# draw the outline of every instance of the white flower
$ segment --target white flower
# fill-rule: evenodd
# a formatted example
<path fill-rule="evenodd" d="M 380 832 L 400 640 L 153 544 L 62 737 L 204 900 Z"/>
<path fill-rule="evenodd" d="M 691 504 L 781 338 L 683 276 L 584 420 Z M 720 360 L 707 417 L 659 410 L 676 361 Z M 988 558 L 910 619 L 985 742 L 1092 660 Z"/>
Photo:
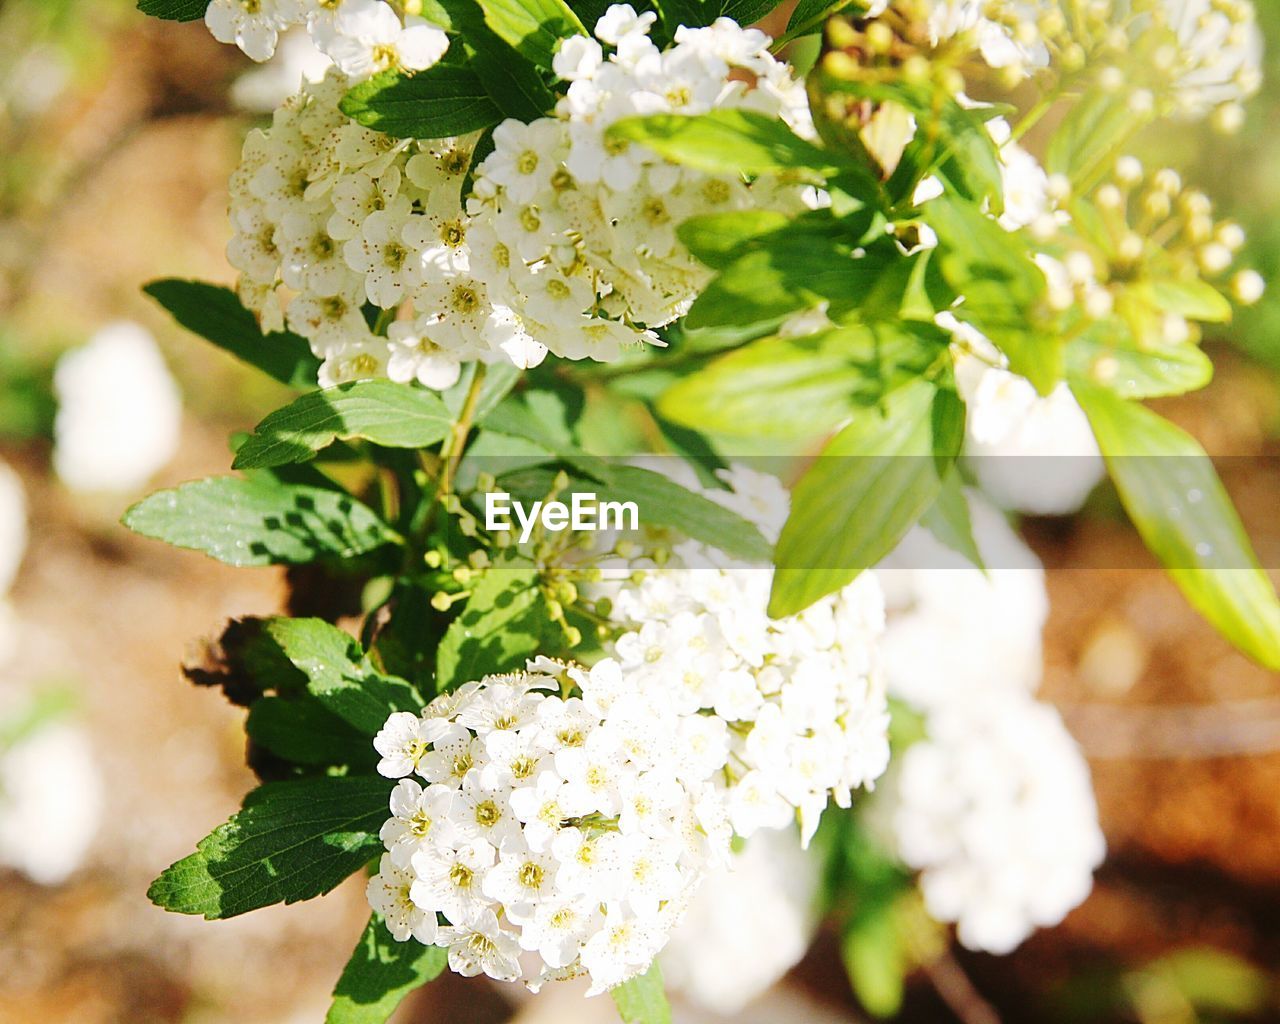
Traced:
<path fill-rule="evenodd" d="M 59 885 L 84 864 L 101 822 L 105 799 L 104 782 L 85 729 L 67 722 L 54 721 L 0 754 L 0 864 L 18 870 L 41 885 Z"/>
<path fill-rule="evenodd" d="M 388 929 L 397 941 L 406 941 L 411 937 L 425 944 L 434 944 L 438 933 L 436 911 L 422 909 L 414 902 L 411 893 L 416 877 L 412 871 L 397 865 L 391 856 L 384 854 L 380 861 L 379 872 L 370 879 L 366 888 L 366 895 L 371 907 L 385 919 Z"/>
<path fill-rule="evenodd" d="M 401 868 L 407 868 L 414 854 L 427 843 L 450 842 L 455 838 L 458 794 L 450 788 L 434 785 L 424 788 L 412 779 L 401 779 L 392 792 L 390 800 L 391 817 L 382 827 L 379 834 L 390 855 L 392 863 Z"/>
<path fill-rule="evenodd" d="M 26 497 L 20 478 L 8 465 L 0 461 L 0 595 L 4 594 L 11 588 L 26 549 L 28 534 Z"/>
<path fill-rule="evenodd" d="M 819 859 L 802 851 L 793 832 L 762 832 L 752 837 L 726 870 L 710 872 L 691 901 L 662 956 L 663 977 L 670 988 L 708 1010 L 729 1020 L 737 1017 L 746 1006 L 784 976 L 805 955 L 818 925 L 815 899 L 821 879 Z"/>
<path fill-rule="evenodd" d="M 304 82 L 319 82 L 333 62 L 316 47 L 311 37 L 300 29 L 291 29 L 280 37 L 274 55 L 261 67 L 242 73 L 231 85 L 230 96 L 235 105 L 244 110 L 256 113 L 268 113 L 299 91 Z"/>
<path fill-rule="evenodd" d="M 287 26 L 279 0 L 212 0 L 205 13 L 205 22 L 210 31 L 219 42 L 234 44 L 254 61 L 264 61 L 272 57 L 275 51 L 279 32 Z"/>
<path fill-rule="evenodd" d="M 450 969 L 465 977 L 473 977 L 483 973 L 497 981 L 514 981 L 520 977 L 521 969 L 518 960 L 520 949 L 517 939 L 499 926 L 495 914 L 486 909 L 462 926 L 441 928 L 439 937 L 441 945 L 448 945 Z"/>
<path fill-rule="evenodd" d="M 586 900 L 568 900 L 561 902 L 548 902 L 539 906 L 531 919 L 523 923 L 520 942 L 523 949 L 537 952 L 551 970 L 563 968 L 577 960 L 584 940 L 599 930 L 602 916 L 597 906 Z"/>
<path fill-rule="evenodd" d="M 1065 382 L 1060 382 L 1048 396 L 1040 396 L 1029 381 L 1003 368 L 1004 361 L 990 341 L 946 311 L 936 317 L 939 324 L 953 334 L 957 386 L 968 407 L 965 453 L 986 493 L 1006 507 L 1036 514 L 1063 514 L 1077 510 L 1104 475 L 1105 466 L 1088 420 Z"/>
<path fill-rule="evenodd" d="M 536 852 L 517 843 L 503 849 L 499 862 L 486 874 L 483 888 L 485 895 L 502 904 L 506 916 L 512 923 L 522 925 L 532 918 L 536 907 L 546 903 L 555 894 L 557 862 L 548 851 Z"/>
<path fill-rule="evenodd" d="M 597 994 L 615 986 L 643 972 L 660 949 L 665 937 L 661 930 L 645 919 L 625 912 L 619 905 L 609 905 L 602 928 L 583 945 L 581 956 L 583 965 L 591 975 L 592 983 L 588 995 Z"/>
<path fill-rule="evenodd" d="M 1054 709 L 1010 688 L 979 700 L 970 695 L 928 715 L 929 738 L 910 747 L 883 798 L 899 855 L 911 867 L 921 871 L 921 885 L 929 912 L 940 920 L 956 922 L 960 941 L 969 948 L 1000 954 L 1008 953 L 1036 928 L 1056 924 L 1089 894 L 1093 872 L 1106 852 L 1086 764 Z"/>
<path fill-rule="evenodd" d="M 353 3 L 349 0 L 338 12 L 331 29 L 318 32 L 320 47 L 344 73 L 358 79 L 392 68 L 418 72 L 432 66 L 443 56 L 450 43 L 444 32 L 420 18 L 409 16 L 403 22 L 386 2 Z"/>
<path fill-rule="evenodd" d="M 409 712 L 397 712 L 390 717 L 375 737 L 373 743 L 375 750 L 382 756 L 376 770 L 388 778 L 400 778 L 419 770 L 431 744 L 443 736 L 448 725 L 437 720 L 426 720 Z"/>
<path fill-rule="evenodd" d="M 412 900 L 419 906 L 443 913 L 452 924 L 463 925 L 484 911 L 487 904 L 483 889 L 485 878 L 494 863 L 496 853 L 494 848 L 481 839 L 455 848 L 450 847 L 426 848 L 415 853 L 411 861 L 412 870 L 416 877 L 412 884 Z"/>
<path fill-rule="evenodd" d="M 180 394 L 151 335 L 139 325 L 124 322 L 105 326 L 84 346 L 65 354 L 58 362 L 53 383 L 59 404 L 55 425 L 54 467 L 63 482 L 76 491 L 125 492 L 139 489 L 178 452 L 182 411 Z"/>

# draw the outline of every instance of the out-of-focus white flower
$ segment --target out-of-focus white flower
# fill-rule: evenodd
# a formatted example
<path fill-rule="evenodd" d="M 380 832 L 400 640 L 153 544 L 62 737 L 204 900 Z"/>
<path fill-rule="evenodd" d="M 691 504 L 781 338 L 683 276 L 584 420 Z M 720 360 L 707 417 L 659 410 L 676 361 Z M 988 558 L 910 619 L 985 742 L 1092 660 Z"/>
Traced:
<path fill-rule="evenodd" d="M 1054 708 L 1012 688 L 982 696 L 960 692 L 950 704 L 927 715 L 928 738 L 910 746 L 882 791 L 898 854 L 907 865 L 921 872 L 920 883 L 929 913 L 941 921 L 957 923 L 957 936 L 966 947 L 998 954 L 1009 953 L 1035 929 L 1056 924 L 1090 893 L 1093 872 L 1106 852 L 1087 764 Z"/>
<path fill-rule="evenodd" d="M 89 492 L 128 492 L 140 488 L 175 455 L 178 447 L 182 412 L 180 393 L 151 335 L 141 326 L 123 321 L 103 328 L 84 346 L 65 354 L 56 365 L 54 385 L 59 404 L 55 425 L 54 466 L 61 480 L 73 490 Z"/>
<path fill-rule="evenodd" d="M 1042 631 L 1048 612 L 1048 598 L 1041 563 L 995 508 L 971 491 L 968 498 L 975 540 L 988 571 L 984 573 L 918 526 L 875 571 L 886 596 L 889 618 L 881 644 L 881 658 L 890 695 L 926 711 L 994 689 L 1034 692 L 1042 673 Z"/>
<path fill-rule="evenodd" d="M 964 451 L 985 493 L 1004 507 L 1038 515 L 1067 514 L 1079 508 L 1104 475 L 1105 468 L 1092 428 L 1066 382 L 1060 382 L 1048 396 L 1041 396 L 1028 380 L 1004 368 L 1006 362 L 990 340 L 946 311 L 938 315 L 937 323 L 952 334 L 957 386 L 968 408 Z"/>
<path fill-rule="evenodd" d="M 104 795 L 102 782 L 86 731 L 77 726 L 60 721 L 45 726 L 0 755 L 0 864 L 16 869 L 42 885 L 58 885 L 82 866 L 101 821 Z"/>
<path fill-rule="evenodd" d="M 1248 0 L 1163 0 L 1163 10 L 1178 43 L 1169 57 L 1174 62 L 1173 85 L 1177 111 L 1187 117 L 1202 117 L 1216 108 L 1237 104 L 1256 93 L 1262 82 L 1263 37 L 1257 25 L 1254 5 Z"/>
<path fill-rule="evenodd" d="M 709 873 L 696 893 L 661 958 L 663 975 L 670 988 L 713 1013 L 732 1018 L 779 980 L 805 955 L 817 927 L 816 896 L 820 880 L 820 859 L 802 851 L 792 830 L 758 832 L 734 858 L 728 869 Z"/>
<path fill-rule="evenodd" d="M 268 62 L 240 75 L 231 86 L 230 95 L 234 104 L 241 109 L 256 113 L 268 113 L 299 91 L 304 82 L 319 82 L 332 64 L 332 59 L 319 50 L 309 34 L 301 29 L 291 29 L 280 38 L 275 54 Z"/>
<path fill-rule="evenodd" d="M 0 461 L 0 598 L 6 593 L 12 585 L 25 552 L 28 538 L 27 513 L 25 494 L 19 476 L 6 464 Z"/>

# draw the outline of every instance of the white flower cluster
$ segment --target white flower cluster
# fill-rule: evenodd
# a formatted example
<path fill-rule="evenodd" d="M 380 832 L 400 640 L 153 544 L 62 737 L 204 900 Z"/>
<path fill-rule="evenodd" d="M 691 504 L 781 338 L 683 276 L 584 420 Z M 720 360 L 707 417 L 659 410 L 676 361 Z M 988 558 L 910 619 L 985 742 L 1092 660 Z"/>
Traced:
<path fill-rule="evenodd" d="M 1000 954 L 1009 952 L 1038 927 L 1055 924 L 1084 899 L 1105 851 L 1087 765 L 1055 709 L 1033 698 L 1042 671 L 1040 636 L 1048 607 L 1040 563 L 994 509 L 970 495 L 974 532 L 989 571 L 985 575 L 917 529 L 877 572 L 885 586 L 891 613 L 883 647 L 889 693 L 923 713 L 927 738 L 910 746 L 890 771 L 869 812 L 901 859 L 918 872 L 927 908 L 936 919 L 957 924 L 959 938 L 967 947 Z"/>
<path fill-rule="evenodd" d="M 674 45 L 661 53 L 647 36 L 656 14 L 622 5 L 611 7 L 595 26 L 595 38 L 577 36 L 564 40 L 555 59 L 556 74 L 571 83 L 555 114 L 526 125 L 509 119 L 494 131 L 495 150 L 478 166 L 471 212 L 485 219 L 502 251 L 513 254 L 504 273 L 487 263 L 484 284 L 520 316 L 525 331 L 562 357 L 612 360 L 628 344 L 657 340 L 648 330 L 682 316 L 711 275 L 676 238 L 676 227 L 689 216 L 761 206 L 800 210 L 800 190 L 765 177 L 748 185 L 737 175 L 713 175 L 668 163 L 641 146 L 607 138 L 606 129 L 625 116 L 669 113 L 697 115 L 714 109 L 745 107 L 782 118 L 803 132 L 812 132 L 802 83 L 768 52 L 769 37 L 723 18 L 703 29 L 678 28 Z"/>
<path fill-rule="evenodd" d="M 360 78 L 393 68 L 415 71 L 430 67 L 441 58 L 449 46 L 445 32 L 420 17 L 399 14 L 386 0 L 212 0 L 206 10 L 205 23 L 218 41 L 236 45 L 254 61 L 265 61 L 274 55 L 280 34 L 304 25 L 315 47 L 338 65 L 345 74 Z"/>
<path fill-rule="evenodd" d="M 589 975 L 594 995 L 644 971 L 661 949 L 705 868 L 725 862 L 731 833 L 713 778 L 724 765 L 728 744 L 724 722 L 683 713 L 655 699 L 614 661 L 604 660 L 589 670 L 537 658 L 525 672 L 484 678 L 436 699 L 421 715 L 394 713 L 375 739 L 382 775 L 400 779 L 390 798 L 391 817 L 380 832 L 388 850 L 368 888 L 368 898 L 397 939 L 447 946 L 453 971 L 511 981 L 524 977 L 532 989 L 549 980 Z"/>
<path fill-rule="evenodd" d="M 870 785 L 886 768 L 889 756 L 887 703 L 877 664 L 877 645 L 884 626 L 883 596 L 874 574 L 865 573 L 847 587 L 794 616 L 774 621 L 766 612 L 773 572 L 733 561 L 706 545 L 690 541 L 678 544 L 662 566 L 638 560 L 627 567 L 627 578 L 606 588 L 612 603 L 611 618 L 626 630 L 610 642 L 610 651 L 651 698 L 680 711 L 727 723 L 730 755 L 725 770 L 730 821 L 736 834 L 746 838 L 761 829 L 783 829 L 799 820 L 803 844 L 808 844 L 830 799 L 848 808 L 854 790 Z M 732 489 L 703 492 L 761 525 L 764 534 L 774 536 L 786 516 L 789 498 L 776 478 L 740 468 L 726 478 Z"/>
<path fill-rule="evenodd" d="M 151 334 L 138 324 L 122 322 L 103 327 L 87 344 L 62 356 L 55 369 L 54 388 L 59 405 L 55 423 L 54 467 L 61 480 L 73 490 L 85 492 L 126 492 L 138 490 L 178 452 L 183 408 L 179 391 Z"/>
<path fill-rule="evenodd" d="M 800 208 L 800 190 L 763 179 L 752 184 L 681 169 L 639 148 L 606 140 L 605 129 L 623 115 L 741 105 L 783 114 L 799 124 L 804 108 L 803 87 L 767 51 L 768 37 L 724 19 L 705 29 L 679 31 L 674 47 L 660 54 L 646 36 L 653 17 L 616 5 L 601 18 L 596 32 L 612 49 L 607 59 L 600 41 L 582 36 L 563 42 L 556 67 L 573 81 L 556 115 L 525 124 L 509 119 L 494 129 L 494 151 L 477 166 L 473 196 L 460 195 L 477 139 L 395 140 L 348 121 L 336 107 L 351 80 L 336 70 L 280 107 L 269 130 L 251 132 L 231 184 L 231 263 L 241 272 L 240 297 L 270 327 L 281 326 L 280 286 L 296 293 L 286 311 L 288 327 L 307 338 L 322 361 L 321 385 L 381 376 L 443 389 L 457 380 L 462 362 L 508 360 L 523 368 L 538 364 L 549 351 L 564 358 L 612 360 L 627 346 L 658 342 L 652 331 L 684 312 L 710 276 L 675 237 L 676 225 L 695 212 L 751 207 Z M 737 79 L 744 72 L 756 76 L 754 89 Z"/>
<path fill-rule="evenodd" d="M 794 832 L 762 831 L 745 843 L 728 869 L 707 874 L 661 957 L 663 976 L 668 988 L 721 1017 L 732 1020 L 801 961 L 809 947 L 819 924 L 818 899 L 822 876 L 822 859 L 801 849 Z"/>

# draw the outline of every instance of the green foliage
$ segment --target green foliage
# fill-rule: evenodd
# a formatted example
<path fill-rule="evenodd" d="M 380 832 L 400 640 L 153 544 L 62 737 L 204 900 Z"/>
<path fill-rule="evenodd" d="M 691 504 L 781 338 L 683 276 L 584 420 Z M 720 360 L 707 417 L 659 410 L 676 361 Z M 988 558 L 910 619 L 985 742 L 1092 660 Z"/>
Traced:
<path fill-rule="evenodd" d="M 147 895 L 159 907 L 181 913 L 202 915 L 207 919 L 223 919 L 277 903 L 291 903 L 323 895 L 361 867 L 383 847 L 377 833 L 387 815 L 388 781 L 378 776 L 352 776 L 269 783 L 250 793 L 239 812 L 198 844 L 197 852 L 169 867 L 151 886 Z"/>
<path fill-rule="evenodd" d="M 485 570 L 473 587 L 464 610 L 450 625 L 437 649 L 436 692 L 443 692 L 487 674 L 522 669 L 527 659 L 539 653 L 550 622 L 545 599 L 538 585 L 538 575 L 533 563 L 516 557 L 510 557 Z"/>
<path fill-rule="evenodd" d="M 384 380 L 370 380 L 342 384 L 302 396 L 289 405 L 265 417 L 237 453 L 233 467 L 239 469 L 271 467 L 306 461 L 336 440 L 362 439 L 387 448 L 422 448 L 444 439 L 454 421 L 437 393 Z"/>
<path fill-rule="evenodd" d="M 935 500 L 961 445 L 964 432 L 964 408 L 955 392 L 920 378 L 885 396 L 883 409 L 869 409 L 854 417 L 828 444 L 793 490 L 791 513 L 779 539 L 769 613 L 776 618 L 795 613 L 844 586 L 888 554 Z"/>
<path fill-rule="evenodd" d="M 230 289 L 202 282 L 178 279 L 161 279 L 144 286 L 143 291 L 169 312 L 180 325 L 260 370 L 274 379 L 299 390 L 313 388 L 320 362 L 312 353 L 306 339 L 290 332 L 263 332 L 254 316 Z"/>
<path fill-rule="evenodd" d="M 353 87 L 344 97 L 340 105 L 343 112 L 361 125 L 398 138 L 431 139 L 465 134 L 498 124 L 503 114 L 472 67 L 443 62 L 411 76 L 396 70 L 385 71 Z"/>
<path fill-rule="evenodd" d="M 494 31 L 487 22 L 486 13 L 475 0 L 442 0 L 454 29 L 465 46 L 465 63 L 475 74 L 494 103 L 504 116 L 528 122 L 549 113 L 554 105 L 555 98 L 545 82 L 540 68 Z"/>
<path fill-rule="evenodd" d="M 486 24 L 502 39 L 533 64 L 547 70 L 551 69 L 552 59 L 561 39 L 573 35 L 588 33 L 577 16 L 563 0 L 479 0 Z"/>
<path fill-rule="evenodd" d="M 816 177 L 834 175 L 847 166 L 837 155 L 798 137 L 781 120 L 748 110 L 729 108 L 694 116 L 670 114 L 625 118 L 610 126 L 607 134 L 614 138 L 639 143 L 668 159 L 710 173 L 768 174 L 788 171 L 807 172 Z"/>
<path fill-rule="evenodd" d="M 183 21 L 195 21 L 203 18 L 210 0 L 138 0 L 137 9 L 145 14 L 166 20 Z"/>
<path fill-rule="evenodd" d="M 250 478 L 216 477 L 184 484 L 174 489 L 154 493 L 131 507 L 121 522 L 134 532 L 183 548 L 199 550 L 220 561 L 234 566 L 260 566 L 276 564 L 306 564 L 322 559 L 347 560 L 370 554 L 401 540 L 371 509 L 345 492 L 311 486 L 287 484 L 266 474 Z"/>
<path fill-rule="evenodd" d="M 408 993 L 439 976 L 447 964 L 447 951 L 441 947 L 424 945 L 416 941 L 396 942 L 381 919 L 376 913 L 368 923 L 334 990 L 334 1001 L 325 1018 L 325 1024 L 383 1024 Z"/>
<path fill-rule="evenodd" d="M 261 747 L 290 764 L 302 766 L 349 766 L 356 770 L 371 771 L 378 758 L 366 736 L 328 710 L 317 700 L 308 696 L 265 696 L 253 703 L 245 723 L 246 734 Z"/>
<path fill-rule="evenodd" d="M 959 469 L 954 467 L 945 476 L 934 503 L 922 516 L 920 522 L 941 544 L 966 558 L 971 564 L 985 572 L 985 565 L 974 535 L 969 503 L 964 493 L 963 483 Z"/>
<path fill-rule="evenodd" d="M 413 686 L 404 680 L 382 675 L 369 667 L 357 641 L 338 628 L 316 618 L 276 618 L 267 623 L 267 631 L 293 665 L 303 672 L 307 679 L 307 690 L 324 707 L 366 736 L 372 736 L 381 728 L 390 714 L 399 711 L 420 712 L 426 702 Z"/>
<path fill-rule="evenodd" d="M 661 971 L 656 960 L 645 973 L 610 990 L 621 1019 L 626 1024 L 670 1024 L 672 1017 L 664 989 Z"/>
<path fill-rule="evenodd" d="M 763 437 L 804 440 L 823 435 L 878 400 L 885 391 L 923 372 L 946 348 L 946 336 L 932 326 L 895 322 L 843 326 L 803 338 L 765 338 L 722 356 L 697 373 L 682 378 L 661 396 L 659 410 L 678 423 L 724 436 Z"/>
<path fill-rule="evenodd" d="M 1065 369 L 1069 378 L 1101 386 L 1123 398 L 1138 399 L 1177 395 L 1205 387 L 1213 377 L 1213 363 L 1198 346 L 1182 344 L 1158 348 L 1136 348 L 1126 340 L 1096 329 L 1076 339 L 1065 349 Z"/>
<path fill-rule="evenodd" d="M 1122 502 L 1146 544 L 1161 561 L 1192 605 L 1238 648 L 1270 669 L 1280 669 L 1280 605 L 1274 587 L 1259 565 L 1244 529 L 1207 455 L 1193 438 L 1155 413 L 1096 387 L 1078 384 L 1076 392 L 1094 430 Z"/>

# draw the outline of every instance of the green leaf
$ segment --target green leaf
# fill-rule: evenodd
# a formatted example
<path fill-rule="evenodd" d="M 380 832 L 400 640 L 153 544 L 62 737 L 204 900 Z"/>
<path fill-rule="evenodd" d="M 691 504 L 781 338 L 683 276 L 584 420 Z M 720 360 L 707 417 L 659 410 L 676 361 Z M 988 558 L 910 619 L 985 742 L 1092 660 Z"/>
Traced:
<path fill-rule="evenodd" d="M 1149 549 L 1160 559 L 1191 604 L 1239 649 L 1270 669 L 1280 669 L 1280 605 L 1273 584 L 1260 567 L 1237 514 L 1208 457 L 1195 439 L 1157 414 L 1095 386 L 1078 384 L 1074 390 L 1090 421 L 1123 504 Z"/>
<path fill-rule="evenodd" d="M 1032 261 L 1026 243 L 1018 234 L 1007 232 L 975 206 L 963 201 L 941 199 L 925 204 L 926 217 L 939 236 L 940 244 L 933 261 L 947 285 L 966 300 L 953 311 L 958 318 L 973 325 L 999 347 L 1008 358 L 1010 370 L 1027 378 L 1041 394 L 1047 395 L 1061 378 L 1063 370 L 1063 342 L 1054 331 L 1038 327 L 1031 318 L 1040 305 L 1046 285 L 1044 276 Z"/>
<path fill-rule="evenodd" d="M 577 468 L 597 478 L 601 484 L 595 490 L 600 501 L 634 501 L 639 509 L 638 519 L 642 525 L 674 528 L 694 539 L 710 545 L 732 556 L 753 562 L 767 562 L 772 554 L 771 547 L 753 524 L 721 505 L 678 484 L 662 473 L 640 467 L 582 459 L 571 459 Z"/>
<path fill-rule="evenodd" d="M 210 0 L 138 0 L 137 9 L 142 13 L 163 19 L 185 22 L 203 19 Z"/>
<path fill-rule="evenodd" d="M 532 563 L 513 558 L 490 567 L 477 580 L 460 616 L 451 623 L 437 651 L 436 693 L 453 689 L 465 682 L 476 680 L 487 674 L 522 669 L 527 659 L 537 654 L 541 648 L 545 630 L 550 620 L 542 592 L 538 585 L 538 572 Z"/>
<path fill-rule="evenodd" d="M 324 894 L 367 863 L 383 847 L 377 833 L 386 818 L 390 783 L 381 777 L 361 775 L 269 783 L 249 793 L 240 811 L 198 844 L 197 852 L 171 866 L 151 885 L 147 896 L 158 906 L 178 913 L 201 914 L 208 920 L 230 917 L 277 903 L 293 903 Z"/>
<path fill-rule="evenodd" d="M 732 264 L 741 256 L 743 247 L 750 241 L 783 229 L 791 222 L 792 218 L 780 212 L 764 210 L 748 210 L 717 213 L 697 216 L 683 222 L 677 230 L 679 238 L 696 258 L 713 269 L 721 270 Z"/>
<path fill-rule="evenodd" d="M 552 69 L 552 59 L 561 39 L 576 35 L 587 35 L 586 30 L 577 16 L 563 0 L 479 0 L 486 24 L 502 39 L 535 65 L 547 70 Z"/>
<path fill-rule="evenodd" d="M 684 322 L 689 329 L 770 323 L 775 325 L 789 314 L 825 303 L 833 320 L 858 309 L 885 270 L 904 257 L 891 242 L 858 248 L 837 224 L 800 221 L 786 229 L 751 240 L 744 255 L 727 267 L 703 290 Z"/>
<path fill-rule="evenodd" d="M 787 33 L 792 36 L 802 31 L 812 30 L 816 31 L 826 17 L 851 5 L 851 2 L 857 4 L 856 0 L 799 0 L 794 9 L 787 24 Z"/>
<path fill-rule="evenodd" d="M 887 322 L 870 325 L 850 325 L 802 338 L 765 338 L 720 357 L 700 371 L 679 380 L 658 402 L 662 415 L 693 428 L 730 437 L 773 437 L 801 440 L 812 439 L 831 430 L 871 403 L 905 375 L 920 374 L 947 344 L 945 335 L 930 325 Z"/>
<path fill-rule="evenodd" d="M 413 686 L 405 680 L 381 675 L 367 665 L 358 642 L 348 634 L 320 619 L 279 617 L 268 621 L 267 631 L 288 658 L 308 678 L 307 690 L 327 709 L 367 736 L 376 734 L 391 714 L 399 711 L 420 712 L 426 702 Z"/>
<path fill-rule="evenodd" d="M 911 965 L 911 959 L 895 913 L 894 903 L 876 901 L 872 906 L 864 908 L 850 918 L 841 937 L 841 955 L 853 990 L 865 1009 L 874 1016 L 884 1018 L 896 1016 L 901 1008 L 905 987 L 905 979 Z"/>
<path fill-rule="evenodd" d="M 958 469 L 953 467 L 943 480 L 942 485 L 932 506 L 922 516 L 921 523 L 942 545 L 961 555 L 973 565 L 985 572 L 986 568 L 974 534 L 969 505 Z"/>
<path fill-rule="evenodd" d="M 366 737 L 310 696 L 292 697 L 265 696 L 253 703 L 245 723 L 246 734 L 259 745 L 278 757 L 297 765 L 308 766 L 350 765 L 362 770 L 371 770 L 378 759 L 376 753 Z"/>
<path fill-rule="evenodd" d="M 614 139 L 636 142 L 672 161 L 711 173 L 756 174 L 804 171 L 823 177 L 850 170 L 837 154 L 823 149 L 797 136 L 778 118 L 738 108 L 726 108 L 699 115 L 664 114 L 620 119 L 608 128 L 607 134 Z M 874 194 L 875 186 L 869 183 L 867 195 Z"/>
<path fill-rule="evenodd" d="M 417 387 L 380 380 L 349 382 L 302 396 L 289 405 L 267 416 L 237 453 L 233 467 L 240 469 L 270 467 L 306 461 L 337 439 L 359 438 L 389 448 L 422 448 L 444 439 L 453 422 L 438 394 Z"/>
<path fill-rule="evenodd" d="M 384 1024 L 406 995 L 437 977 L 447 965 L 447 950 L 442 947 L 424 945 L 416 941 L 397 942 L 391 935 L 382 919 L 375 913 L 368 923 L 334 990 L 334 1001 L 325 1018 L 325 1024 Z"/>
<path fill-rule="evenodd" d="M 1074 104 L 1060 125 L 1054 130 L 1045 157 L 1046 170 L 1051 174 L 1064 174 L 1075 187 L 1085 183 L 1101 168 L 1109 165 L 1117 149 L 1142 123 L 1134 114 L 1124 95 L 1111 93 L 1096 87 Z"/>
<path fill-rule="evenodd" d="M 1066 370 L 1070 378 L 1101 386 L 1123 398 L 1138 399 L 1177 395 L 1200 389 L 1209 383 L 1213 375 L 1213 363 L 1196 345 L 1187 344 L 1151 350 L 1140 350 L 1120 344 L 1108 344 L 1105 339 L 1086 334 L 1066 346 Z"/>
<path fill-rule="evenodd" d="M 397 138 L 431 139 L 460 135 L 490 127 L 502 119 L 502 113 L 473 69 L 465 65 L 440 62 L 424 71 L 409 76 L 397 70 L 384 71 L 347 91 L 340 105 L 341 111 L 361 125 Z"/>
<path fill-rule="evenodd" d="M 626 1024 L 671 1024 L 671 1012 L 665 993 L 661 970 L 655 960 L 645 973 L 610 990 L 622 1021 Z"/>
<path fill-rule="evenodd" d="M 263 333 L 253 313 L 246 309 L 233 291 L 224 287 L 196 281 L 176 279 L 161 279 L 145 285 L 142 290 L 170 313 L 180 325 L 288 386 L 301 390 L 314 388 L 320 363 L 304 338 L 290 332 Z"/>
<path fill-rule="evenodd" d="M 485 375 L 473 414 L 472 422 L 479 425 L 503 401 L 523 375 L 523 370 L 506 360 L 485 367 Z M 477 364 L 471 363 L 464 366 L 458 382 L 440 394 L 451 416 L 456 418 L 460 416 L 473 380 Z"/>
<path fill-rule="evenodd" d="M 1188 319 L 1209 323 L 1228 323 L 1232 319 L 1233 311 L 1231 304 L 1214 286 L 1205 281 L 1195 278 L 1182 280 L 1166 279 L 1132 285 L 1139 296 L 1147 299 L 1152 306 L 1164 312 L 1177 314 Z"/>
<path fill-rule="evenodd" d="M 940 390 L 926 379 L 918 379 L 886 395 L 882 409 L 869 409 L 856 416 L 826 447 L 793 490 L 792 511 L 778 541 L 769 615 L 778 618 L 799 612 L 826 595 L 840 589 L 889 553 L 934 501 L 964 439 L 964 408 L 954 391 Z"/>
<path fill-rule="evenodd" d="M 465 43 L 468 56 L 467 64 L 474 72 L 502 114 L 529 123 L 550 112 L 555 105 L 555 97 L 547 87 L 537 67 L 491 29 L 485 19 L 485 13 L 475 0 L 442 0 L 449 13 L 451 25 Z"/>
<path fill-rule="evenodd" d="M 183 548 L 199 550 L 220 561 L 235 566 L 261 566 L 277 564 L 308 564 L 324 557 L 348 560 L 402 540 L 369 508 L 345 493 L 315 487 L 285 484 L 265 476 L 250 478 L 218 477 L 192 482 L 148 496 L 127 511 L 121 522 L 133 532 Z"/>

